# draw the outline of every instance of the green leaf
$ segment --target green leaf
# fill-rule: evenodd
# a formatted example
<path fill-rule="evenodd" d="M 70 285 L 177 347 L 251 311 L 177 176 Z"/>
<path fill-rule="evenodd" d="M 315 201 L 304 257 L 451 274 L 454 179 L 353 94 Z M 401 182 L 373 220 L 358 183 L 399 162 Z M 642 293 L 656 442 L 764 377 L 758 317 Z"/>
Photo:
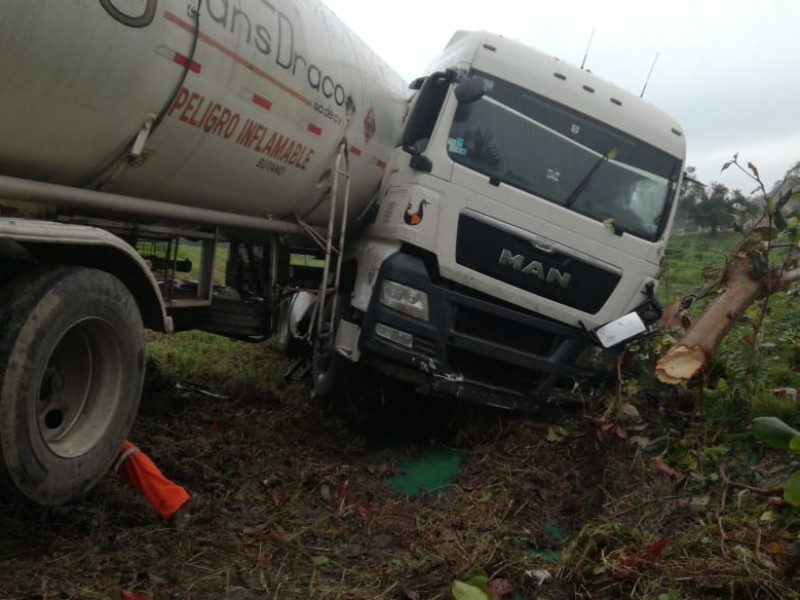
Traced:
<path fill-rule="evenodd" d="M 721 169 L 721 173 L 722 172 L 728 169 L 733 163 L 733 161 L 728 161 L 724 163 Z"/>
<path fill-rule="evenodd" d="M 752 432 L 759 440 L 770 447 L 782 450 L 790 450 L 793 438 L 800 436 L 800 432 L 791 427 L 778 418 L 769 416 L 771 417 L 758 417 L 752 420 Z"/>
<path fill-rule="evenodd" d="M 316 556 L 311 557 L 311 562 L 315 565 L 320 566 L 328 564 L 330 560 L 327 556 L 318 555 Z"/>
<path fill-rule="evenodd" d="M 786 482 L 784 488 L 784 498 L 786 501 L 794 506 L 800 506 L 800 470 L 791 476 Z"/>
<path fill-rule="evenodd" d="M 336 495 L 334 487 L 328 483 L 323 483 L 320 487 L 320 495 L 323 500 L 330 501 L 334 499 Z"/>
<path fill-rule="evenodd" d="M 488 588 L 489 578 L 487 573 L 482 568 L 475 568 L 469 572 L 463 577 L 463 581 L 470 585 L 478 588 L 483 591 L 488 593 Z"/>
<path fill-rule="evenodd" d="M 775 512 L 771 510 L 767 510 L 760 515 L 759 519 L 763 522 L 773 522 L 777 519 Z"/>
<path fill-rule="evenodd" d="M 795 436 L 793 437 L 792 437 L 789 443 L 789 449 L 794 452 L 800 452 L 800 436 Z"/>
<path fill-rule="evenodd" d="M 474 586 L 459 580 L 455 580 L 451 586 L 451 593 L 454 599 L 455 600 L 492 600 L 488 593 Z"/>
<path fill-rule="evenodd" d="M 758 279 L 763 278 L 767 272 L 767 262 L 763 254 L 757 251 L 752 251 L 747 254 L 753 274 Z"/>
<path fill-rule="evenodd" d="M 775 225 L 778 231 L 784 231 L 788 228 L 788 224 L 786 219 L 781 211 L 777 211 L 774 216 L 775 221 Z"/>
<path fill-rule="evenodd" d="M 559 443 L 563 441 L 569 435 L 569 431 L 566 427 L 556 425 L 556 426 L 548 426 L 548 432 L 546 436 L 546 441 L 553 443 Z"/>

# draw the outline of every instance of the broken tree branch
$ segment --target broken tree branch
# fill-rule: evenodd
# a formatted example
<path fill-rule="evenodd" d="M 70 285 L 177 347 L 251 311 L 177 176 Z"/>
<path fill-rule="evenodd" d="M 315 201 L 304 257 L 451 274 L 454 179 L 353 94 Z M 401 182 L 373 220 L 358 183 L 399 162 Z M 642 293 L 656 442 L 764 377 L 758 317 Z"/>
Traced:
<path fill-rule="evenodd" d="M 719 471 L 721 480 L 725 486 L 734 487 L 746 490 L 756 494 L 770 497 L 775 496 L 782 496 L 784 489 L 783 485 L 771 488 L 761 488 L 748 484 L 730 480 L 724 465 L 720 465 Z"/>
<path fill-rule="evenodd" d="M 703 368 L 718 345 L 751 303 L 757 299 L 764 291 L 766 281 L 755 279 L 751 274 L 749 261 L 745 253 L 737 252 L 729 261 L 723 278 L 724 288 L 703 313 L 688 329 L 683 337 L 666 352 L 656 363 L 656 376 L 661 382 L 673 385 L 689 380 Z"/>
<path fill-rule="evenodd" d="M 780 278 L 778 283 L 780 288 L 782 289 L 788 286 L 796 281 L 800 280 L 800 268 L 784 272 Z"/>
<path fill-rule="evenodd" d="M 756 168 L 748 162 L 749 175 L 758 183 L 765 200 L 764 213 L 749 230 L 730 255 L 719 283 L 720 292 L 700 316 L 685 332 L 682 336 L 656 363 L 655 375 L 663 383 L 674 385 L 688 381 L 702 370 L 719 344 L 752 303 L 761 297 L 767 297 L 800 279 L 800 269 L 797 264 L 798 248 L 795 229 L 789 251 L 783 256 L 780 264 L 776 266 L 770 265 L 770 254 L 775 248 L 774 242 L 788 226 L 780 212 L 791 198 L 797 197 L 800 192 L 796 186 L 782 194 L 775 204 L 770 200 Z M 739 163 L 736 155 L 723 169 L 732 164 L 747 172 Z M 766 303 L 762 308 L 762 321 L 766 311 Z M 755 241 L 756 236 L 761 236 L 762 242 Z"/>

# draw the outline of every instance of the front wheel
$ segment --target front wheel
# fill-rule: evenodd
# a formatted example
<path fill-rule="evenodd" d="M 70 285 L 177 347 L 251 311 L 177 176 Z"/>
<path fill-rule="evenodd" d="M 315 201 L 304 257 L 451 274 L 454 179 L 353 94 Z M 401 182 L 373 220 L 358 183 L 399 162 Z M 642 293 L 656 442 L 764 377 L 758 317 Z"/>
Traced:
<path fill-rule="evenodd" d="M 125 285 L 112 275 L 96 269 L 73 267 L 46 267 L 35 269 L 14 281 L 0 293 L 0 484 L 14 495 L 42 505 L 58 505 L 78 498 L 95 485 L 111 465 L 135 418 L 144 378 L 145 350 L 142 320 L 135 300 Z"/>
<path fill-rule="evenodd" d="M 330 401 L 336 397 L 344 394 L 352 382 L 353 364 L 336 351 L 335 345 L 336 333 L 349 296 L 344 293 L 337 296 L 331 295 L 323 308 L 323 325 L 321 330 L 317 332 L 313 343 L 312 362 L 312 375 L 314 396 L 324 401 Z M 333 319 L 329 316 L 335 311 L 335 315 Z M 334 297 L 336 300 L 334 308 Z"/>

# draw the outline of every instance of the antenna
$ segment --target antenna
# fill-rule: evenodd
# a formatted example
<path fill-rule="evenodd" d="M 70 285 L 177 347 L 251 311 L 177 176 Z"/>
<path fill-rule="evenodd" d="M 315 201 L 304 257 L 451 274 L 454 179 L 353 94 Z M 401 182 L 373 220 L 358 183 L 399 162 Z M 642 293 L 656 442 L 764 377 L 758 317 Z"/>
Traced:
<path fill-rule="evenodd" d="M 583 71 L 588 55 L 589 51 L 593 38 L 595 30 L 594 28 L 593 28 L 588 42 L 581 66 L 580 67 Z"/>
<path fill-rule="evenodd" d="M 651 76 L 657 60 L 660 54 L 657 52 L 652 63 L 645 82 L 643 86 L 642 90 L 640 94 L 640 98 L 642 98 L 644 94 L 646 88 Z"/>

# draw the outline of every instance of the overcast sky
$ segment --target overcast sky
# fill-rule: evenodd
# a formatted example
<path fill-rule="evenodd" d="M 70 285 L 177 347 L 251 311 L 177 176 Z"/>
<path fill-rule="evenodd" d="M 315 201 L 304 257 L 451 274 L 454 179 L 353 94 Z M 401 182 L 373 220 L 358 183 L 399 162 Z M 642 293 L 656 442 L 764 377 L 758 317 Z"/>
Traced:
<path fill-rule="evenodd" d="M 657 52 L 658 57 L 644 97 L 679 120 L 686 134 L 688 149 L 687 164 L 697 167 L 696 176 L 705 183 L 716 181 L 749 194 L 756 185 L 733 169 L 720 173 L 721 166 L 738 151 L 740 161 L 755 163 L 769 188 L 800 156 L 800 0 L 660 0 L 615 0 L 608 2 L 585 0 L 460 0 L 404 0 L 400 2 L 377 2 L 373 0 L 322 0 L 407 81 L 423 73 L 431 59 L 443 49 L 455 29 L 487 30 L 528 44 L 579 67 L 594 29 L 594 34 L 586 65 L 593 73 L 639 95 Z"/>

